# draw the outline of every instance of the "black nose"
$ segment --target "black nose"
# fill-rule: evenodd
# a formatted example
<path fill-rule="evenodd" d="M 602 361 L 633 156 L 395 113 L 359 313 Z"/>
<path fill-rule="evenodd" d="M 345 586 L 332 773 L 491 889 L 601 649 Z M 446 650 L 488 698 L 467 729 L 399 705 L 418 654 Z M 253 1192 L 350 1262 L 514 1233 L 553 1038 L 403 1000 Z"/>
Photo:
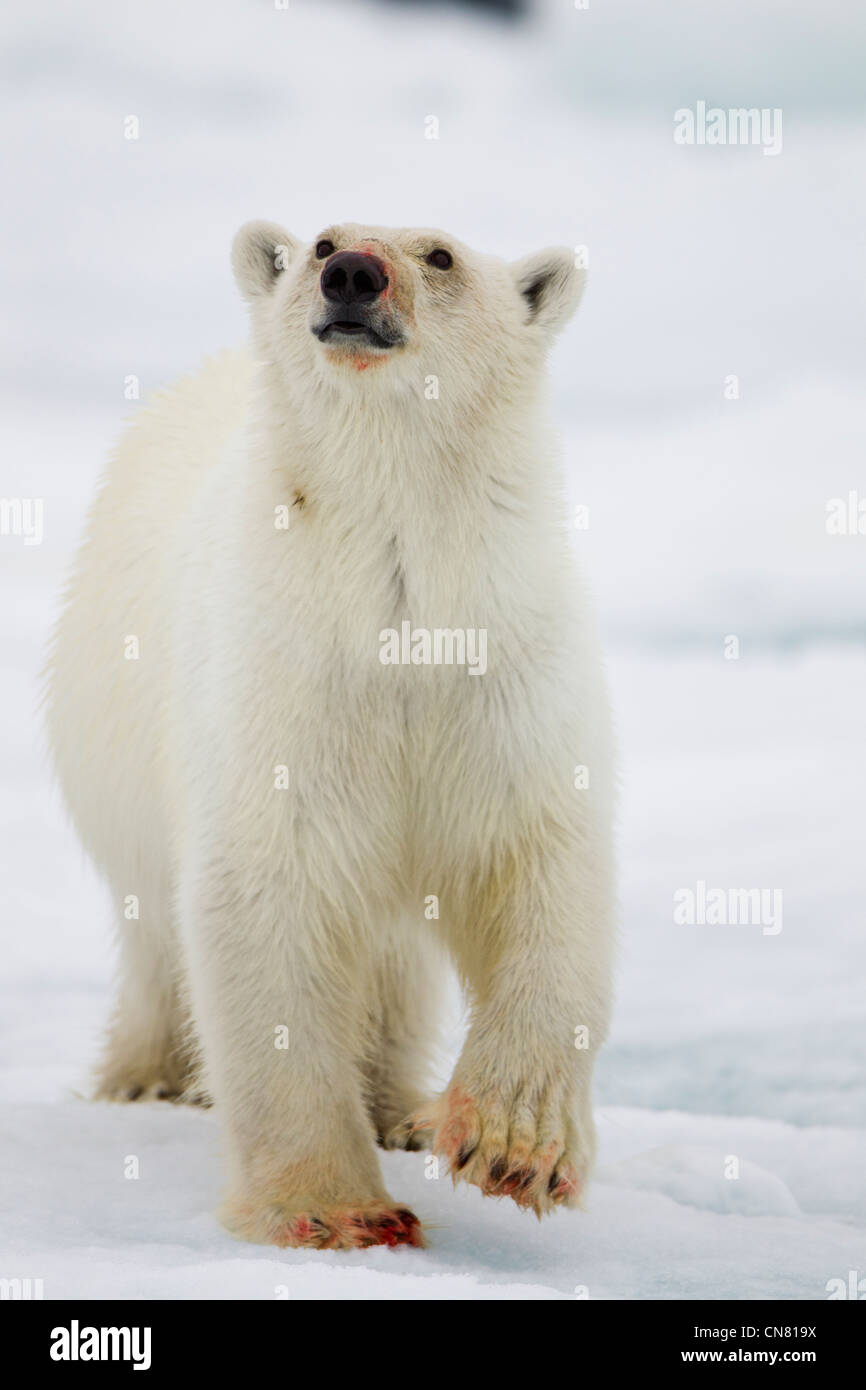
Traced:
<path fill-rule="evenodd" d="M 325 298 L 346 304 L 371 302 L 376 299 L 388 283 L 384 265 L 375 255 L 346 251 L 331 256 L 323 270 L 321 278 L 321 288 Z"/>

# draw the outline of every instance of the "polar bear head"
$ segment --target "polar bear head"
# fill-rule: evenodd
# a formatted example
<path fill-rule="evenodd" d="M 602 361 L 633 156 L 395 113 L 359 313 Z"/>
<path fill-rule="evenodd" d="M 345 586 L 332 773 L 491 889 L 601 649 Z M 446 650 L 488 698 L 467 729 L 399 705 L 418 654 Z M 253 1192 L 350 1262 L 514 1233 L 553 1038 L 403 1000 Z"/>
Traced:
<path fill-rule="evenodd" d="M 581 297 L 585 275 L 569 248 L 548 248 L 512 264 L 475 252 L 441 230 L 387 228 L 344 224 L 327 227 L 305 244 L 276 224 L 260 221 L 246 223 L 235 236 L 232 258 L 235 277 L 251 311 L 255 344 L 260 356 L 282 370 L 287 389 L 302 391 L 323 383 L 352 392 L 402 389 L 445 377 L 469 403 L 481 394 L 501 391 L 505 380 L 527 382 L 541 371 L 547 344 L 569 319 Z"/>

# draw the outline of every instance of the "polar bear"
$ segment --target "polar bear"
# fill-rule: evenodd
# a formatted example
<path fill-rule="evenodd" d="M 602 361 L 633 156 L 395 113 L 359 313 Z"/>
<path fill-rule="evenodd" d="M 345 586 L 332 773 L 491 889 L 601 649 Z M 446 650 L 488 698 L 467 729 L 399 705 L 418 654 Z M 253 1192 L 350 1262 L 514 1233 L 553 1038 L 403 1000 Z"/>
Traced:
<path fill-rule="evenodd" d="M 444 232 L 338 225 L 306 245 L 277 225 L 257 221 L 242 227 L 233 244 L 233 271 L 251 312 L 251 350 L 226 353 L 143 407 L 112 458 L 89 520 L 49 659 L 47 717 L 56 770 L 78 832 L 113 894 L 119 926 L 119 991 L 94 1094 L 113 1100 L 213 1098 L 223 1123 L 228 1172 L 222 1220 L 248 1241 L 323 1248 L 424 1243 L 419 1219 L 385 1191 L 375 1144 L 434 1152 L 454 1177 L 539 1214 L 580 1203 L 594 1157 L 591 1069 L 608 1024 L 613 947 L 612 748 L 602 661 L 575 565 L 543 395 L 546 351 L 579 302 L 584 278 L 570 250 L 546 250 L 513 264 L 476 253 Z M 466 1042 L 445 1092 L 429 1096 L 442 973 L 456 966 L 470 1006 Z M 485 634 L 485 669 L 461 656 L 471 634 Z M 386 634 L 401 634 L 386 659 Z"/>

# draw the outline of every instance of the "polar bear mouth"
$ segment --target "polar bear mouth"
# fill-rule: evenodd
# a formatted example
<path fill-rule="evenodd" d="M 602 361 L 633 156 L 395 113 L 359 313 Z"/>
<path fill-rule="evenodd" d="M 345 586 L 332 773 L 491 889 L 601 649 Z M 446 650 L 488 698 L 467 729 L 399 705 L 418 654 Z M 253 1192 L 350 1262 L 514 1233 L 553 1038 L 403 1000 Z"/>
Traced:
<path fill-rule="evenodd" d="M 351 339 L 356 339 L 368 346 L 374 346 L 384 350 L 388 350 L 400 344 L 401 340 L 398 336 L 388 337 L 373 328 L 370 323 L 359 319 L 335 318 L 313 328 L 313 332 L 320 342 L 325 343 Z"/>

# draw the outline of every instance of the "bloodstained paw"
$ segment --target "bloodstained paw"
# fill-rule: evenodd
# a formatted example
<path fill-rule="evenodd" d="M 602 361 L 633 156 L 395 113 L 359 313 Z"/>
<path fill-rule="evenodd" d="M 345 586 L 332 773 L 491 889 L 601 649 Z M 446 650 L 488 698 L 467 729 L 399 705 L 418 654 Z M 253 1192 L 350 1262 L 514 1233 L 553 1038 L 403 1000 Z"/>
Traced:
<path fill-rule="evenodd" d="M 408 1208 L 376 1207 L 367 1209 L 335 1209 L 321 1216 L 307 1213 L 297 1215 L 283 1225 L 276 1235 L 276 1243 L 283 1246 L 318 1249 L 339 1249 L 368 1248 L 378 1245 L 392 1247 L 407 1245 L 419 1248 L 424 1246 L 423 1230 L 418 1219 Z"/>
<path fill-rule="evenodd" d="M 560 1206 L 577 1205 L 581 1184 L 565 1138 L 569 1128 L 567 1115 L 545 1096 L 532 1108 L 503 1092 L 488 1090 L 479 1100 L 458 1083 L 413 1120 L 416 1126 L 427 1125 L 434 1129 L 433 1150 L 445 1160 L 455 1182 L 466 1182 L 479 1188 L 485 1196 L 511 1199 L 519 1208 L 533 1211 L 539 1216 Z"/>

